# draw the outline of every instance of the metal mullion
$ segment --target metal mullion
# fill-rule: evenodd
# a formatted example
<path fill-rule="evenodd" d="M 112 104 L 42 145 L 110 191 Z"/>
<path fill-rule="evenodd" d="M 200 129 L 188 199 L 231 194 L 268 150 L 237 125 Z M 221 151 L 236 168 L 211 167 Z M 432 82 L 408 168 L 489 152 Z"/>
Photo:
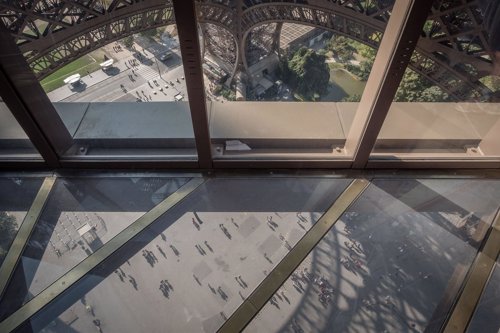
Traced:
<path fill-rule="evenodd" d="M 110 158 L 110 160 L 98 160 L 76 159 L 70 160 L 62 159 L 60 163 L 63 168 L 76 168 L 83 169 L 81 168 L 94 169 L 131 169 L 135 170 L 156 169 L 199 169 L 199 165 L 196 160 L 190 161 L 160 160 L 140 160 L 134 159 L 126 160 L 118 160 Z"/>
<path fill-rule="evenodd" d="M 249 169 L 253 168 L 257 169 L 276 168 L 301 169 L 328 169 L 332 168 L 341 169 L 346 169 L 351 168 L 352 161 L 348 160 L 335 160 L 330 160 L 266 160 L 239 160 L 241 161 L 233 160 L 214 160 L 213 164 L 215 169 L 234 169 L 232 168 Z"/>
<path fill-rule="evenodd" d="M 205 178 L 193 178 L 188 182 L 152 209 L 143 215 L 96 251 L 78 264 L 31 300 L 24 305 L 10 316 L 0 323 L 0 332 L 10 332 L 14 330 L 72 286 L 78 281 L 102 263 L 116 251 L 141 232 L 157 220 L 161 216 L 191 193 L 205 182 Z"/>
<path fill-rule="evenodd" d="M 183 170 L 173 170 L 169 171 L 157 170 L 151 170 L 149 169 L 144 171 L 136 170 L 101 170 L 103 169 L 95 170 L 89 169 L 85 170 L 73 169 L 63 169 L 61 170 L 57 170 L 55 174 L 59 177 L 100 178 L 123 178 L 127 179 L 136 177 L 137 178 L 187 178 L 198 178 L 203 176 L 202 173 L 195 171 L 188 172 Z M 4 174 L 0 174 L 1 177 Z"/>
<path fill-rule="evenodd" d="M 266 303 L 296 269 L 313 249 L 330 230 L 342 215 L 356 200 L 364 191 L 368 186 L 370 182 L 366 179 L 357 179 L 352 182 L 323 215 L 266 277 L 261 283 L 238 308 L 223 325 L 217 333 L 224 333 L 241 332 L 265 305 Z"/>
<path fill-rule="evenodd" d="M 421 32 L 434 0 L 396 0 L 376 56 L 375 61 L 350 131 L 347 138 L 345 147 L 348 152 L 352 152 L 354 156 L 353 168 L 365 168 L 395 95 L 419 38 Z"/>
<path fill-rule="evenodd" d="M 452 333 L 465 332 L 480 300 L 482 293 L 495 266 L 497 258 L 500 253 L 500 210 L 496 216 L 487 238 L 481 251 L 480 251 L 473 264 L 469 275 L 462 292 L 455 306 L 443 331 L 445 333 Z"/>
<path fill-rule="evenodd" d="M 202 63 L 198 32 L 195 4 L 193 0 L 174 0 L 173 4 L 183 64 L 184 68 L 187 91 L 198 157 L 199 167 L 203 169 L 212 169 L 212 156 L 205 91 L 203 79 Z"/>
<path fill-rule="evenodd" d="M 63 153 L 72 146 L 73 140 L 66 127 L 38 81 L 19 48 L 15 43 L 14 38 L 5 26 L 0 21 L 0 67 L 5 75 L 0 81 L 2 91 L 6 91 L 5 102 L 37 148 L 50 166 L 58 167 L 58 155 Z"/>
<path fill-rule="evenodd" d="M 39 160 L 41 161 L 35 161 L 13 160 L 4 160 L 0 159 L 0 170 L 18 170 L 16 171 L 23 170 L 27 170 L 36 169 L 38 170 L 46 168 L 48 165 L 45 161 Z"/>
<path fill-rule="evenodd" d="M 52 188 L 57 178 L 52 176 L 45 178 L 34 200 L 21 225 L 10 247 L 3 263 L 0 268 L 0 297 L 2 296 L 21 257 L 25 247 L 28 241 L 46 203 Z"/>
<path fill-rule="evenodd" d="M 0 90 L 2 93 L 2 99 L 32 143 L 44 160 L 47 165 L 51 167 L 59 167 L 57 154 L 27 110 L 17 94 L 8 80 L 3 68 L 0 67 Z"/>
<path fill-rule="evenodd" d="M 419 160 L 413 159 L 400 159 L 396 160 L 369 160 L 365 168 L 372 169 L 436 169 L 469 169 L 473 168 L 478 169 L 491 169 L 500 168 L 500 160 L 479 160 L 469 159 L 471 160 L 463 159 L 445 160 L 423 159 Z"/>

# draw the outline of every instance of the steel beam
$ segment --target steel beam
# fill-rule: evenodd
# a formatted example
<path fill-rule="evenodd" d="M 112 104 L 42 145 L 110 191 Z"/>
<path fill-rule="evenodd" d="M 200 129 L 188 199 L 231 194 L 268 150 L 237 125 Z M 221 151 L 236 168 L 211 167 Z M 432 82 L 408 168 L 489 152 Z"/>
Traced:
<path fill-rule="evenodd" d="M 348 134 L 345 146 L 347 152 L 354 155 L 353 168 L 364 168 L 367 163 L 388 112 L 417 42 L 434 0 L 399 0 L 394 6 L 391 16 L 381 43 L 360 103 L 351 128 Z"/>
<path fill-rule="evenodd" d="M 457 333 L 465 332 L 469 323 L 478 304 L 482 293 L 495 266 L 495 263 L 500 252 L 500 212 L 497 212 L 497 215 L 490 230 L 484 246 L 476 258 L 474 262 L 464 288 L 448 321 L 443 331 L 445 333 Z"/>
<path fill-rule="evenodd" d="M 55 177 L 47 177 L 42 184 L 15 237 L 11 245 L 3 263 L 0 268 L 0 298 L 1 298 L 17 265 L 21 258 L 25 247 L 43 210 L 56 179 Z"/>
<path fill-rule="evenodd" d="M 61 119 L 24 58 L 9 32 L 0 21 L 0 70 L 2 74 L 1 80 L 3 99 L 27 134 L 30 139 L 49 166 L 58 167 L 57 156 L 65 152 L 72 144 L 72 138 Z"/>
<path fill-rule="evenodd" d="M 210 135 L 209 131 L 207 107 L 204 84 L 201 54 L 197 22 L 196 18 L 195 5 L 193 0 L 175 0 L 173 4 L 177 20 L 177 27 L 184 70 L 190 109 L 198 157 L 199 167 L 203 169 L 212 169 L 212 156 Z"/>

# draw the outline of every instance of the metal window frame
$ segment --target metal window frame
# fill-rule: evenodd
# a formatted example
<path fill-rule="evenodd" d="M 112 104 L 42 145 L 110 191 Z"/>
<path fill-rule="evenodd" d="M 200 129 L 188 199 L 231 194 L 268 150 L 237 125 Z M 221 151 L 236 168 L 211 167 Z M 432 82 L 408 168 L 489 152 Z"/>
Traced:
<path fill-rule="evenodd" d="M 184 67 L 192 121 L 198 157 L 198 161 L 158 159 L 128 159 L 112 156 L 104 160 L 62 158 L 62 154 L 73 145 L 73 140 L 31 70 L 6 28 L 0 22 L 0 41 L 3 47 L 0 51 L 0 69 L 6 73 L 0 78 L 0 87 L 6 103 L 32 142 L 45 160 L 43 164 L 39 161 L 1 161 L 0 168 L 38 168 L 46 166 L 53 168 L 146 169 L 152 168 L 175 169 L 179 168 L 209 170 L 214 169 L 252 169 L 275 168 L 304 169 L 334 169 L 435 168 L 500 168 L 500 160 L 492 158 L 486 159 L 449 159 L 441 158 L 378 160 L 369 158 L 371 153 L 417 42 L 420 33 L 432 6 L 433 0 L 396 0 L 360 104 L 351 130 L 346 140 L 345 150 L 352 153 L 351 157 L 320 160 L 302 160 L 299 154 L 294 160 L 266 159 L 218 160 L 213 158 L 205 93 L 195 5 L 195 0 L 172 0 L 180 42 L 180 49 Z"/>
<path fill-rule="evenodd" d="M 184 70 L 193 128 L 194 132 L 199 166 L 203 169 L 208 169 L 212 168 L 212 156 L 210 135 L 209 131 L 208 116 L 202 67 L 201 51 L 199 43 L 198 30 L 195 5 L 194 0 L 173 0 L 173 5 L 175 16 Z"/>
<path fill-rule="evenodd" d="M 485 239 L 484 245 L 475 259 L 462 291 L 442 331 L 445 333 L 453 333 L 466 332 L 493 271 L 498 257 L 500 253 L 500 211 L 499 209 L 492 224 L 489 228 L 487 237 Z"/>
<path fill-rule="evenodd" d="M 0 90 L 2 94 L 2 99 L 37 150 L 43 159 L 43 161 L 39 161 L 35 160 L 30 162 L 28 161 L 10 160 L 2 160 L 1 166 L 5 168 L 18 166 L 22 167 L 41 166 L 58 167 L 59 165 L 57 154 L 40 129 L 37 124 L 31 116 L 8 80 L 0 63 Z"/>
<path fill-rule="evenodd" d="M 58 154 L 65 152 L 72 144 L 72 138 L 51 102 L 45 93 L 11 35 L 2 22 L 0 22 L 0 64 L 0 90 L 4 101 L 43 158 L 50 167 L 59 167 Z"/>
<path fill-rule="evenodd" d="M 396 168 L 401 169 L 496 169 L 500 168 L 500 160 L 493 159 L 489 160 L 461 159 L 446 160 L 440 159 L 406 159 L 384 160 L 374 160 L 370 159 L 366 164 L 366 168 L 373 169 L 392 169 Z"/>
<path fill-rule="evenodd" d="M 355 118 L 346 143 L 346 149 L 352 149 L 354 153 L 353 168 L 363 168 L 367 165 L 369 158 L 393 101 L 394 97 L 402 79 L 429 13 L 434 0 L 396 0 L 379 48 Z M 366 124 L 359 120 L 368 116 Z M 365 126 L 362 130 L 361 126 Z"/>
<path fill-rule="evenodd" d="M 48 199 L 56 179 L 53 175 L 45 178 L 39 190 L 16 235 L 10 247 L 3 263 L 0 267 L 0 297 L 2 297 L 15 269 L 21 258 L 22 254 L 38 220 L 43 210 Z"/>

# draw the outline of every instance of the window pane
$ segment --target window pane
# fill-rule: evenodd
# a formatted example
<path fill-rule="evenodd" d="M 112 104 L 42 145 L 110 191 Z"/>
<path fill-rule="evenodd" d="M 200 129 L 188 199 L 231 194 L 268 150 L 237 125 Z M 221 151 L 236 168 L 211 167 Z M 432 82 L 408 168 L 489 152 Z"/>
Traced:
<path fill-rule="evenodd" d="M 498 24 L 500 17 L 500 8 L 495 0 L 462 3 L 455 1 L 435 1 L 424 27 L 420 38 L 380 133 L 372 155 L 372 159 L 411 158 L 444 158 L 477 159 L 500 157 L 499 137 L 500 133 L 500 108 L 498 103 L 500 94 L 500 28 Z"/>
<path fill-rule="evenodd" d="M 38 332 L 46 326 L 54 330 L 70 330 L 89 332 L 96 329 L 94 320 L 98 319 L 103 331 L 116 332 L 216 332 L 221 325 L 305 233 L 319 218 L 350 182 L 345 179 L 311 178 L 282 178 L 264 179 L 253 178 L 249 179 L 211 179 L 184 200 L 171 209 L 143 232 L 128 243 L 61 297 L 31 320 L 32 329 Z M 122 306 L 124 300 L 128 300 L 126 306 Z M 68 318 L 80 318 L 74 322 Z"/>
<path fill-rule="evenodd" d="M 0 266 L 1 266 L 14 239 L 21 225 L 29 210 L 42 183 L 43 178 L 27 178 L 23 177 L 17 178 L 2 178 L 0 180 Z"/>
<path fill-rule="evenodd" d="M 480 244 L 499 206 L 500 181 L 452 180 L 380 180 L 375 181 L 340 219 L 246 328 L 245 332 L 425 332 L 437 332 L 451 307 L 465 276 L 477 253 Z"/>
<path fill-rule="evenodd" d="M 232 8 L 232 2 L 228 1 L 216 6 L 206 2 L 198 3 L 200 35 L 203 45 L 203 70 L 205 77 L 205 87 L 210 109 L 210 130 L 215 159 L 350 159 L 352 152 L 346 152 L 344 147 L 357 107 L 363 91 L 391 12 L 394 1 L 335 1 L 316 3 L 314 9 L 298 1 L 278 2 L 244 1 L 241 10 Z"/>
<path fill-rule="evenodd" d="M 12 313 L 39 293 L 84 259 L 90 255 L 149 210 L 184 184 L 188 180 L 184 178 L 171 178 L 149 177 L 125 178 L 115 177 L 113 178 L 58 178 L 39 220 L 36 225 L 8 287 L 0 302 L 0 317 L 3 318 Z"/>
<path fill-rule="evenodd" d="M 500 259 L 498 259 L 493 272 L 484 291 L 479 303 L 469 325 L 467 332 L 488 332 L 497 333 L 500 329 L 500 322 L 498 319 L 500 315 Z"/>
<path fill-rule="evenodd" d="M 133 157 L 196 160 L 196 150 L 175 18 L 171 1 L 166 1 L 160 5 L 153 1 L 84 1 L 62 5 L 57 1 L 37 1 L 29 15 L 24 15 L 24 2 L 14 2 L 5 13 L 3 20 L 12 31 L 18 45 L 73 139 L 73 146 L 65 154 L 65 158 L 80 158 L 105 159 L 110 156 L 129 158 Z"/>
<path fill-rule="evenodd" d="M 21 159 L 32 160 L 42 160 L 42 158 L 31 142 L 23 129 L 19 124 L 0 96 L 0 159 L 13 159 L 17 160 Z"/>

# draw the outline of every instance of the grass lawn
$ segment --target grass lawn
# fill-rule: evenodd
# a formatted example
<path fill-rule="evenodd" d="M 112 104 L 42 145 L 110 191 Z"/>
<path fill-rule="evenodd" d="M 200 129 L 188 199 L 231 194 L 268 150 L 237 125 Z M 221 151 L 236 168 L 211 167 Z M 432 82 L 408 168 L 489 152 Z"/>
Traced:
<path fill-rule="evenodd" d="M 104 56 L 105 52 L 101 49 L 98 49 L 72 62 L 60 69 L 51 74 L 45 78 L 40 82 L 45 92 L 47 93 L 65 85 L 64 84 L 63 80 L 69 76 L 78 73 L 82 76 L 87 75 L 87 71 L 91 73 L 95 71 L 100 69 L 99 64 L 104 61 Z"/>

